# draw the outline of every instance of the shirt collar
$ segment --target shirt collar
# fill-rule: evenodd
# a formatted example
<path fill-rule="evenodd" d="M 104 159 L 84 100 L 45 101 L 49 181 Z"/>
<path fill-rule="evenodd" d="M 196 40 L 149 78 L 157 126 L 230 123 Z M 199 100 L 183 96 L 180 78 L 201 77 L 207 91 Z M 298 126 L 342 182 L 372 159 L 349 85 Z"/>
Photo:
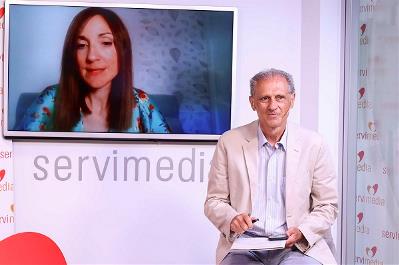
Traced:
<path fill-rule="evenodd" d="M 260 125 L 258 125 L 257 136 L 258 134 L 258 145 L 259 149 L 264 146 L 268 142 L 262 131 L 260 127 Z M 286 150 L 287 143 L 287 139 L 288 129 L 286 125 L 286 128 L 280 140 L 280 141 L 277 142 L 276 145 L 283 148 L 283 150 Z M 269 144 L 270 146 L 270 143 Z"/>

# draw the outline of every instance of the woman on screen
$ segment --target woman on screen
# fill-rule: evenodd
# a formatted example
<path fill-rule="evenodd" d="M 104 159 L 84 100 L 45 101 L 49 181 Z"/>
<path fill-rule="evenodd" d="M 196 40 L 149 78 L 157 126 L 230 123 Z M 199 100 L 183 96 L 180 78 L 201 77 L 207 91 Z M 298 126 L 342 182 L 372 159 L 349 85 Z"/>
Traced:
<path fill-rule="evenodd" d="M 61 74 L 59 84 L 46 88 L 27 111 L 19 127 L 20 130 L 37 131 L 75 131 L 98 132 L 125 132 L 148 133 L 170 133 L 169 128 L 164 119 L 146 93 L 133 87 L 132 60 L 131 44 L 128 32 L 122 21 L 114 12 L 104 8 L 90 7 L 77 14 L 69 27 L 64 44 L 61 66 Z"/>

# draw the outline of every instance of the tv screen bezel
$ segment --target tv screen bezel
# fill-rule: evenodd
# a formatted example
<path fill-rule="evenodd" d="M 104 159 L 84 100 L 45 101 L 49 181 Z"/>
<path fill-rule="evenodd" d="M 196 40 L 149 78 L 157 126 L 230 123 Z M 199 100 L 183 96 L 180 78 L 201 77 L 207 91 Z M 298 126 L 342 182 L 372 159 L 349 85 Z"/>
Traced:
<path fill-rule="evenodd" d="M 195 141 L 216 141 L 220 136 L 220 134 L 201 134 L 185 133 L 177 134 L 171 133 L 167 134 L 157 133 L 137 133 L 115 132 L 67 132 L 45 131 L 19 131 L 10 129 L 8 123 L 9 103 L 8 105 L 9 98 L 8 71 L 9 53 L 9 15 L 10 5 L 54 6 L 81 7 L 127 8 L 148 9 L 178 10 L 213 11 L 229 11 L 233 13 L 232 38 L 232 43 L 231 88 L 230 115 L 230 123 L 229 127 L 232 128 L 232 120 L 235 110 L 233 105 L 236 86 L 236 68 L 237 34 L 237 17 L 238 11 L 236 7 L 206 6 L 176 5 L 171 5 L 120 3 L 75 2 L 55 1 L 37 1 L 15 0 L 5 1 L 5 10 L 4 21 L 5 25 L 4 32 L 4 67 L 3 71 L 4 75 L 4 95 L 3 131 L 4 137 L 13 139 L 36 139 L 49 138 L 70 139 L 68 138 L 79 139 L 125 140 L 164 140 L 168 141 L 172 140 Z"/>

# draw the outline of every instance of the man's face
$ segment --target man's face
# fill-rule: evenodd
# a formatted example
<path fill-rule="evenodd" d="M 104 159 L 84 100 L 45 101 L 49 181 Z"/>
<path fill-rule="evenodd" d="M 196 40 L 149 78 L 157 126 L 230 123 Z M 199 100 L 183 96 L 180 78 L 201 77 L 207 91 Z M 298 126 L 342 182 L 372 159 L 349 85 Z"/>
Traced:
<path fill-rule="evenodd" d="M 278 76 L 274 76 L 264 80 L 257 81 L 254 91 L 254 95 L 249 97 L 252 109 L 257 112 L 261 128 L 264 129 L 285 128 L 290 109 L 294 106 L 295 94 L 290 94 L 289 91 L 288 83 L 284 77 Z"/>

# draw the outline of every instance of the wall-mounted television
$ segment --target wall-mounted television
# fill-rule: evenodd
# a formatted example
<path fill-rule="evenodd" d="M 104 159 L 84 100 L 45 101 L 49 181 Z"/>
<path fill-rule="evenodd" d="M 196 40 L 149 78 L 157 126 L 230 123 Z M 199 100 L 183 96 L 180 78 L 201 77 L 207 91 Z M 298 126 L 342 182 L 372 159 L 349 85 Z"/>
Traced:
<path fill-rule="evenodd" d="M 38 1 L 22 1 L 10 0 L 5 2 L 4 68 L 4 136 L 12 138 L 76 138 L 186 140 L 216 140 L 224 132 L 231 128 L 232 99 L 235 88 L 235 62 L 237 18 L 237 11 L 234 7 L 177 6 L 80 2 Z"/>

